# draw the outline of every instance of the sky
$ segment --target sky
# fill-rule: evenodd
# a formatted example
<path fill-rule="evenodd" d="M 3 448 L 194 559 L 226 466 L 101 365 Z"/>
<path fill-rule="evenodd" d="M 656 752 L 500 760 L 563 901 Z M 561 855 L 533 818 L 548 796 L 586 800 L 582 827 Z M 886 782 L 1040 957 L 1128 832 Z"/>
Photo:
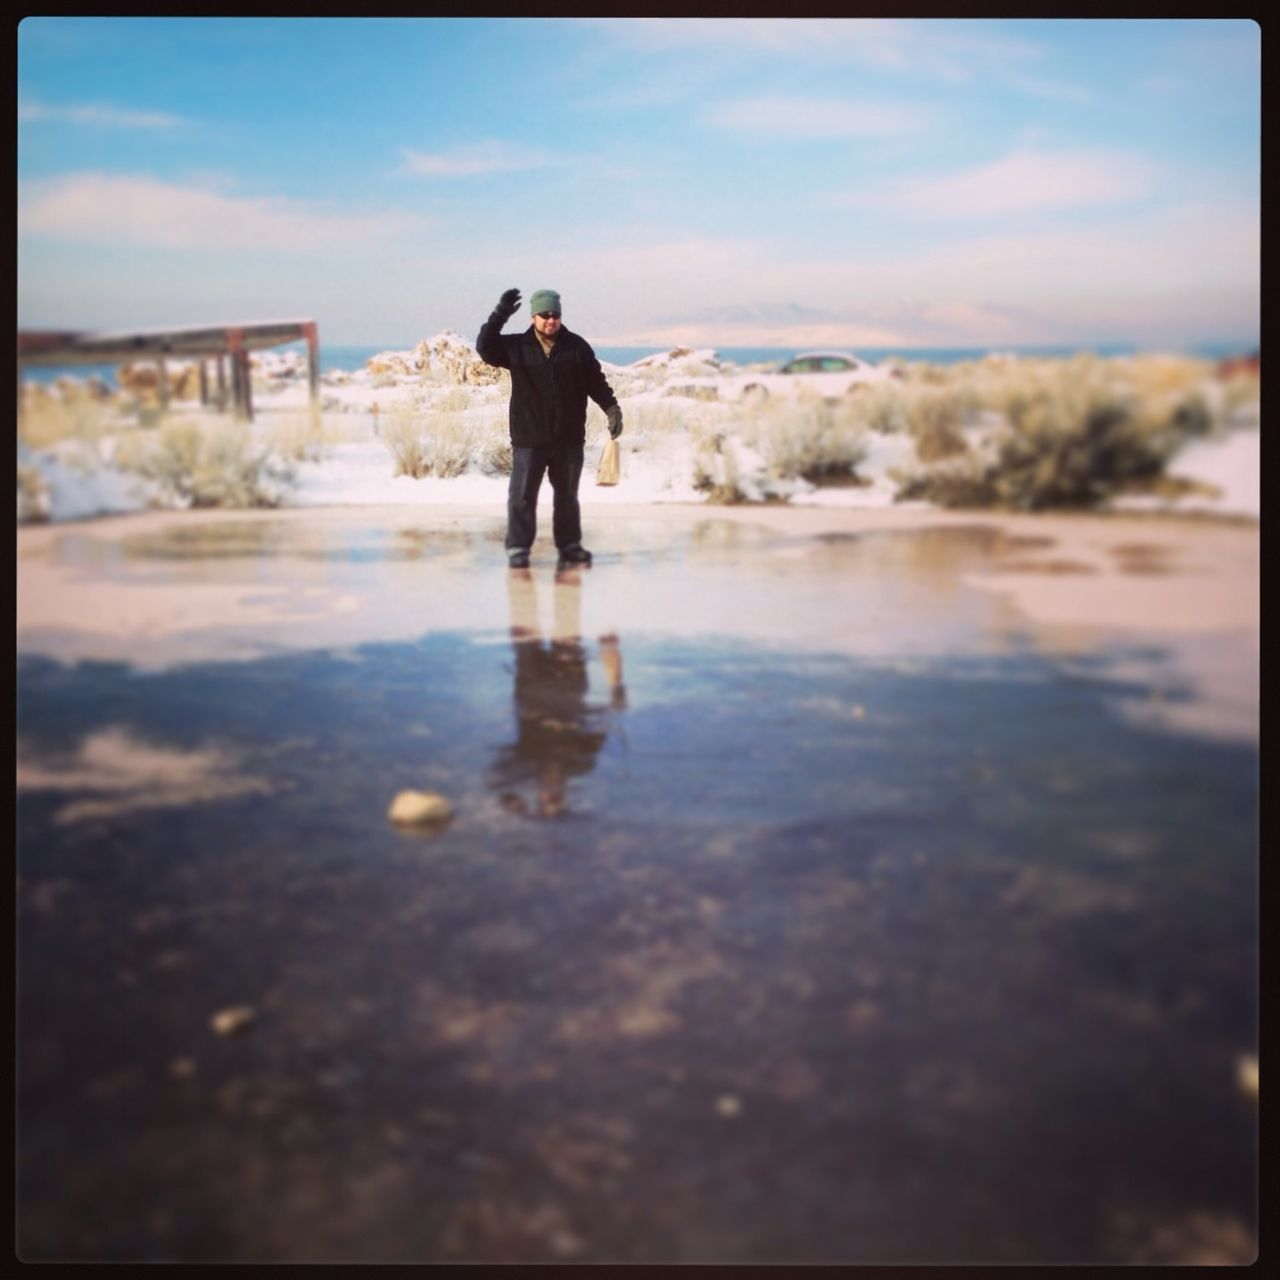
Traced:
<path fill-rule="evenodd" d="M 598 345 L 986 346 L 1127 343 L 1156 347 L 1259 340 L 1261 28 L 1248 19 L 895 19 L 99 18 L 29 17 L 18 26 L 18 327 L 110 329 L 298 318 L 318 320 L 321 343 L 409 346 L 446 328 L 472 339 L 505 288 L 559 290 L 566 325 Z"/>

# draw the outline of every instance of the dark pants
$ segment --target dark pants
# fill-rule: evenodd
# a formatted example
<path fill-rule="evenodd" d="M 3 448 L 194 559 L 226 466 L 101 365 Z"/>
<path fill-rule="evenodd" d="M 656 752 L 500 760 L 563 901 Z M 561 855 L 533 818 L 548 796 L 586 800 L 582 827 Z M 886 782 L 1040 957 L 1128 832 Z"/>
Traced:
<path fill-rule="evenodd" d="M 536 536 L 536 509 L 539 490 L 544 472 L 549 477 L 553 492 L 553 534 L 556 547 L 562 549 L 581 541 L 581 520 L 577 492 L 584 461 L 584 446 L 550 448 L 513 447 L 513 464 L 508 495 L 508 526 L 505 545 L 507 549 L 530 549 Z"/>

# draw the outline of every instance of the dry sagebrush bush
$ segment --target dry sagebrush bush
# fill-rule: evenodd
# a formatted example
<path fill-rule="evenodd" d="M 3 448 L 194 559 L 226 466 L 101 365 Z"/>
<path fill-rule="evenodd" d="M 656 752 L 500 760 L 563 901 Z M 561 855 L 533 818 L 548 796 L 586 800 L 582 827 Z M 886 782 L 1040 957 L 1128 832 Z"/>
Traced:
<path fill-rule="evenodd" d="M 135 432 L 118 439 L 114 455 L 115 465 L 145 477 L 157 486 L 162 501 L 182 506 L 242 508 L 279 505 L 283 487 L 292 479 L 292 473 L 265 449 L 255 449 L 248 424 L 233 422 L 198 422 L 186 419 L 172 419 L 153 432 Z"/>
<path fill-rule="evenodd" d="M 792 400 L 766 400 L 748 408 L 741 425 L 742 440 L 763 457 L 770 474 L 782 478 L 799 477 L 812 483 L 839 476 L 853 475 L 867 453 L 865 434 L 850 409 L 833 407 L 816 395 L 802 395 Z"/>
<path fill-rule="evenodd" d="M 1000 496 L 992 476 L 992 468 L 971 457 L 947 459 L 938 464 L 910 471 L 892 470 L 889 475 L 897 485 L 895 501 L 922 500 L 948 508 L 981 508 L 999 505 Z"/>
<path fill-rule="evenodd" d="M 998 440 L 995 459 L 927 468 L 901 480 L 900 497 L 926 498 L 946 506 L 999 506 L 1019 510 L 1092 507 L 1131 484 L 1156 478 L 1183 437 L 1168 416 L 1144 411 L 1131 391 L 1097 362 L 1068 361 L 1058 370 L 1037 370 L 1008 399 L 1008 428 Z"/>
<path fill-rule="evenodd" d="M 1117 358 L 1113 362 L 1117 375 L 1141 400 L 1158 400 L 1164 397 L 1180 399 L 1192 392 L 1212 376 L 1213 366 L 1209 361 L 1197 358 L 1157 354 Z"/>
<path fill-rule="evenodd" d="M 406 475 L 416 479 L 425 477 L 450 478 L 464 473 L 469 467 L 472 453 L 474 430 L 461 414 L 425 412 L 412 404 L 401 404 L 394 407 L 380 427 L 380 438 L 392 455 L 395 468 L 393 475 Z"/>
<path fill-rule="evenodd" d="M 803 422 L 781 418 L 765 424 L 758 430 L 754 444 L 765 460 L 770 473 L 782 478 L 798 477 L 814 484 L 830 478 L 854 475 L 859 464 L 865 460 L 867 448 L 863 433 L 851 424 L 839 422 L 830 415 Z"/>
<path fill-rule="evenodd" d="M 970 398 L 963 388 L 929 387 L 915 390 L 907 395 L 906 405 L 908 429 L 913 439 L 917 455 L 922 462 L 930 463 L 963 453 L 968 449 L 962 429 L 970 411 Z"/>
<path fill-rule="evenodd" d="M 909 430 L 910 418 L 909 402 L 910 392 L 906 383 L 896 381 L 891 383 L 873 384 L 863 388 L 850 398 L 847 411 L 852 414 L 857 422 L 867 430 L 883 434 L 895 434 Z"/>

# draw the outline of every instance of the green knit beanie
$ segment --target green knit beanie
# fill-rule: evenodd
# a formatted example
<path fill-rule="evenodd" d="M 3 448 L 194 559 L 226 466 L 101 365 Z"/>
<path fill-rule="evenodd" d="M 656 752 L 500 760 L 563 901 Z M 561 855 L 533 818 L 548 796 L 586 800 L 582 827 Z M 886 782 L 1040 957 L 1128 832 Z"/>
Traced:
<path fill-rule="evenodd" d="M 560 295 L 555 290 L 542 289 L 533 293 L 530 299 L 531 314 L 536 315 L 544 311 L 552 311 L 560 314 L 562 309 Z"/>

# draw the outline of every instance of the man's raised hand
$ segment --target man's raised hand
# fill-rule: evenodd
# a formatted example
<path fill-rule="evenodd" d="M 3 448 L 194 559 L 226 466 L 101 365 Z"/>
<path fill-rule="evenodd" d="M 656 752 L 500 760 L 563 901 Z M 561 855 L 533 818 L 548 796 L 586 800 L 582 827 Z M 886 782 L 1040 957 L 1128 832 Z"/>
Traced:
<path fill-rule="evenodd" d="M 521 295 L 519 289 L 512 288 L 505 291 L 495 309 L 495 313 L 502 317 L 504 322 L 517 312 L 521 303 Z"/>

